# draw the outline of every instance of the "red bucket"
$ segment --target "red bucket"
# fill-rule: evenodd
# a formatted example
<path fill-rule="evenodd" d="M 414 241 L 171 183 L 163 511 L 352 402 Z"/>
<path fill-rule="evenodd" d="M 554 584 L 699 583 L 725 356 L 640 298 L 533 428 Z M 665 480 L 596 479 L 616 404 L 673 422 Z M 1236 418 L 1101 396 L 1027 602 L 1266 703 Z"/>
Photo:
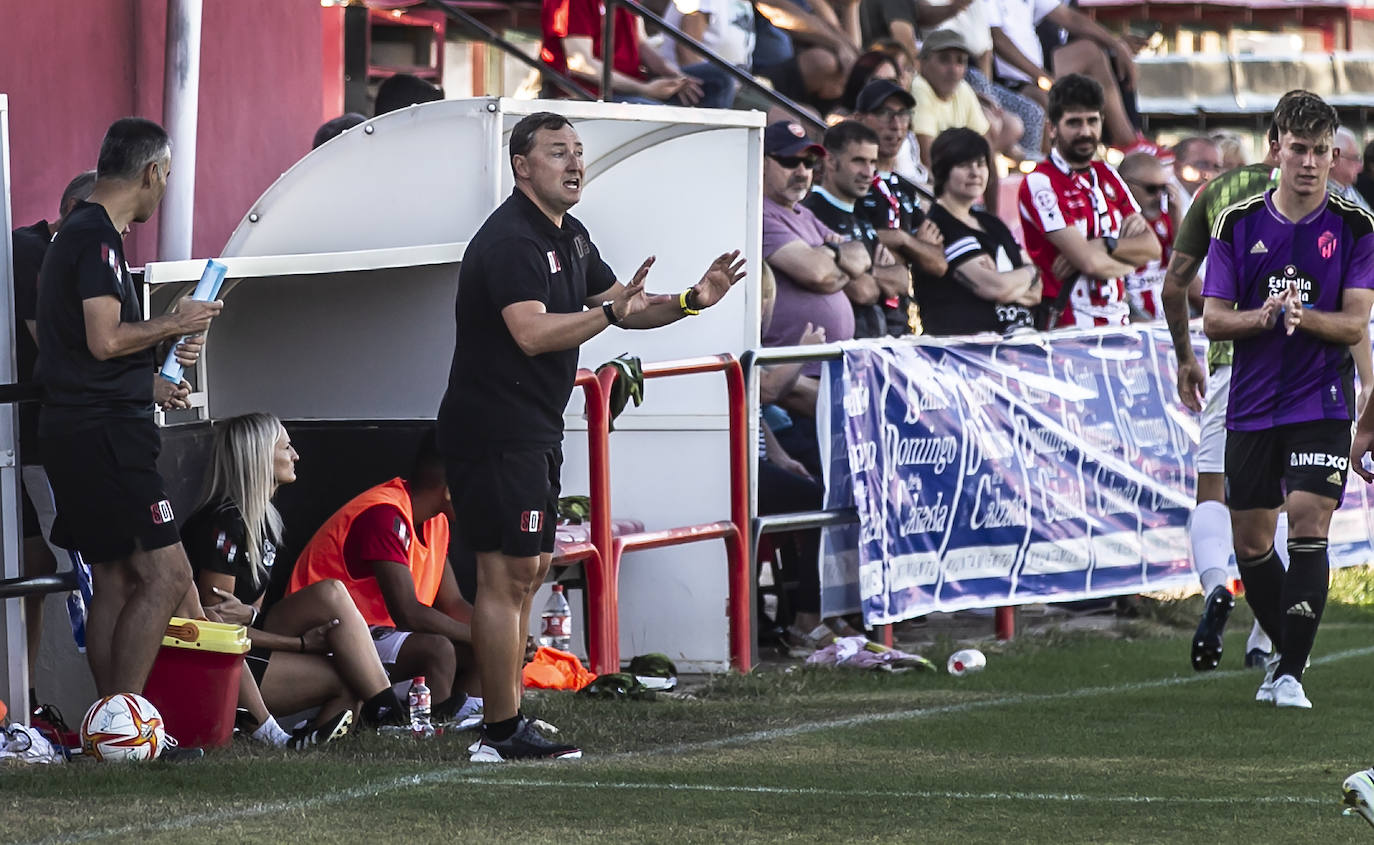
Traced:
<path fill-rule="evenodd" d="M 172 617 L 142 695 L 160 711 L 166 732 L 177 740 L 181 747 L 215 748 L 228 745 L 232 738 L 244 654 L 251 646 L 244 626 Z"/>

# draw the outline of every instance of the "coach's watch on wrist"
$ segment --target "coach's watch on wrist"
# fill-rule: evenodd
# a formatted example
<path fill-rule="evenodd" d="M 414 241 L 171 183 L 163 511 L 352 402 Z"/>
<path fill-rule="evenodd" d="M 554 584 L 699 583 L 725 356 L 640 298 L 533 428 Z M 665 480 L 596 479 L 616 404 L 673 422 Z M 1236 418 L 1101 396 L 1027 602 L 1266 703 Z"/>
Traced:
<path fill-rule="evenodd" d="M 615 314 L 612 301 L 604 301 L 601 307 L 610 325 L 618 325 L 622 319 Z"/>
<path fill-rule="evenodd" d="M 1118 238 L 1110 236 L 1105 236 L 1103 239 L 1107 254 L 1110 256 L 1114 253 L 1119 243 Z"/>

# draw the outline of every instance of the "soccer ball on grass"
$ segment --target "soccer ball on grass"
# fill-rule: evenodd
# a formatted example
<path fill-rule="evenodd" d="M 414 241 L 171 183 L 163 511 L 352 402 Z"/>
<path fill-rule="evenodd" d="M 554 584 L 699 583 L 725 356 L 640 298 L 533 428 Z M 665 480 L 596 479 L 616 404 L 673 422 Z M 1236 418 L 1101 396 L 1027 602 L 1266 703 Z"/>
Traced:
<path fill-rule="evenodd" d="M 80 732 L 84 752 L 100 761 L 141 761 L 157 759 L 167 742 L 161 714 L 147 699 L 132 693 L 120 693 L 102 698 L 93 704 L 82 721 Z"/>

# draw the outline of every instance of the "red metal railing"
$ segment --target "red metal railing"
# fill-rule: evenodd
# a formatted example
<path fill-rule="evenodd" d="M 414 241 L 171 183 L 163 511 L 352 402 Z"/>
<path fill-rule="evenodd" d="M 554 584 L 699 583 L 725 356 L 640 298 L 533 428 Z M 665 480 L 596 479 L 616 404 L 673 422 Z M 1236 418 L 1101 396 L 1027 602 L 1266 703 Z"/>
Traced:
<path fill-rule="evenodd" d="M 593 537 L 604 543 L 600 548 L 610 549 L 608 575 L 612 589 L 618 589 L 618 576 L 621 557 L 625 551 L 657 548 L 715 539 L 724 539 L 727 553 L 728 587 L 729 652 L 732 667 L 741 672 L 749 672 L 752 666 L 751 619 L 751 584 L 752 568 L 747 527 L 749 523 L 747 399 L 742 367 L 733 355 L 721 354 L 644 365 L 643 373 L 645 380 L 715 372 L 724 373 L 727 389 L 730 478 L 730 520 L 629 534 L 610 539 L 609 512 L 598 521 L 593 507 Z M 618 372 L 615 368 L 604 368 L 601 373 L 603 391 L 608 398 Z M 615 643 L 618 650 L 618 616 L 611 614 L 616 631 Z"/>
<path fill-rule="evenodd" d="M 729 651 L 733 668 L 746 673 L 752 666 L 751 633 L 751 563 L 747 530 L 749 515 L 748 482 L 747 406 L 744 378 L 739 362 L 732 355 L 715 355 L 646 365 L 643 370 L 645 380 L 722 371 L 727 383 L 729 426 L 730 520 L 613 536 L 609 450 L 609 394 L 619 371 L 605 367 L 599 375 L 584 369 L 578 372 L 576 384 L 583 389 L 587 407 L 589 463 L 590 542 L 566 544 L 560 547 L 554 565 L 566 565 L 580 561 L 584 563 L 589 610 L 588 639 L 590 669 L 599 673 L 619 671 L 618 578 L 623 553 L 715 539 L 725 540 L 728 565 Z"/>

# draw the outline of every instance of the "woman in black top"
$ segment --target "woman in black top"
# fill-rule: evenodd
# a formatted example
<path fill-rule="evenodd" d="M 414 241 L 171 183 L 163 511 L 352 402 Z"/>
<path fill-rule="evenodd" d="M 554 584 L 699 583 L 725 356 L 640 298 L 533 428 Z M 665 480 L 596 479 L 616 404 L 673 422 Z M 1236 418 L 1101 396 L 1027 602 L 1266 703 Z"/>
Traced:
<path fill-rule="evenodd" d="M 279 485 L 294 482 L 297 455 L 282 424 L 271 414 L 257 413 L 227 419 L 217 425 L 204 502 L 183 527 L 183 542 L 193 568 L 202 604 L 228 622 L 250 626 L 251 649 L 239 699 L 257 724 L 247 726 L 257 740 L 301 748 L 343 736 L 360 701 L 364 720 L 373 723 L 398 720 L 402 711 L 374 647 L 366 624 L 341 581 L 323 581 L 281 599 L 265 614 L 262 604 L 282 536 L 281 520 L 271 500 Z M 270 712 L 289 714 L 319 706 L 319 718 L 289 737 L 277 726 Z"/>
<path fill-rule="evenodd" d="M 937 200 L 927 216 L 943 234 L 947 270 L 943 276 L 917 275 L 915 294 L 927 335 L 960 335 L 993 332 L 1003 334 L 1035 328 L 1031 308 L 1041 301 L 1040 271 L 1027 257 L 1005 224 L 994 215 L 973 206 L 981 201 L 987 183 L 990 152 L 986 139 L 969 128 L 953 128 L 940 133 L 931 144 L 931 166 Z"/>

